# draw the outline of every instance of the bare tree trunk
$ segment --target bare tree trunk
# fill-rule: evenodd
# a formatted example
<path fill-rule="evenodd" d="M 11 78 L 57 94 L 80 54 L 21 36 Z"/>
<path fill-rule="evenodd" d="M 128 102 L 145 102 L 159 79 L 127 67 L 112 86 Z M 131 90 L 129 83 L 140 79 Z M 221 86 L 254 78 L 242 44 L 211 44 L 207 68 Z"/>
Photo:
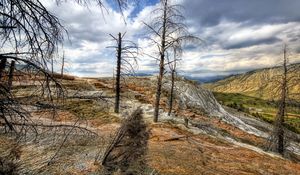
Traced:
<path fill-rule="evenodd" d="M 63 79 L 64 71 L 64 65 L 65 59 L 64 54 L 63 52 L 62 62 L 61 75 L 62 80 Z"/>
<path fill-rule="evenodd" d="M 114 67 L 113 70 L 113 78 L 112 85 L 114 94 L 116 91 L 115 86 L 116 84 L 115 81 L 116 83 L 115 78 L 116 80 L 115 75 L 115 71 L 116 71 Z"/>
<path fill-rule="evenodd" d="M 173 98 L 174 94 L 174 90 L 175 78 L 175 69 L 173 69 L 171 75 L 171 89 L 170 93 L 169 106 L 168 116 L 170 116 L 172 111 L 173 106 L 173 102 L 174 96 Z"/>
<path fill-rule="evenodd" d="M 6 58 L 2 58 L 0 64 L 0 81 L 2 79 L 3 73 L 5 69 L 7 60 Z"/>
<path fill-rule="evenodd" d="M 287 64 L 286 49 L 286 45 L 284 49 L 284 53 L 283 74 L 282 85 L 281 90 L 281 94 L 278 111 L 276 116 L 275 131 L 277 139 L 277 152 L 281 154 L 285 153 L 284 152 L 284 121 L 285 123 L 284 117 L 286 112 L 286 108 L 287 82 Z"/>
<path fill-rule="evenodd" d="M 120 84 L 121 68 L 121 61 L 122 45 L 122 37 L 120 32 L 118 35 L 118 41 L 117 58 L 117 67 L 116 80 L 115 91 L 116 89 L 115 104 L 115 113 L 119 113 L 120 99 Z"/>
<path fill-rule="evenodd" d="M 9 76 L 8 82 L 8 86 L 9 92 L 11 90 L 12 86 L 13 79 L 13 75 L 15 68 L 15 62 L 14 59 L 11 63 L 10 67 Z"/>
<path fill-rule="evenodd" d="M 54 71 L 54 61 L 55 60 L 51 59 L 51 72 L 53 75 Z"/>
<path fill-rule="evenodd" d="M 155 106 L 154 117 L 153 121 L 156 122 L 158 121 L 159 109 L 160 104 L 160 100 L 162 85 L 162 81 L 164 73 L 164 64 L 165 58 L 166 40 L 166 31 L 167 15 L 167 11 L 168 1 L 166 0 L 164 6 L 163 24 L 162 38 L 161 42 L 161 46 L 160 57 L 161 55 L 160 62 L 160 68 L 157 85 L 156 97 Z"/>
<path fill-rule="evenodd" d="M 165 55 L 161 56 L 160 65 L 160 72 L 158 78 L 157 88 L 156 95 L 155 107 L 154 116 L 154 120 L 152 121 L 156 122 L 158 121 L 159 109 L 160 103 L 160 99 L 162 86 L 162 82 L 164 70 L 164 56 Z"/>

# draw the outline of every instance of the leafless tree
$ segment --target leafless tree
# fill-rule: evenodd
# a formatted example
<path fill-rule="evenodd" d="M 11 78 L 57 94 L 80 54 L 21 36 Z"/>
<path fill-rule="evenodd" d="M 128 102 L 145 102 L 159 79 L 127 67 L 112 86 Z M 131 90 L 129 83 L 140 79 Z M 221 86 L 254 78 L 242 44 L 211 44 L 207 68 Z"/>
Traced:
<path fill-rule="evenodd" d="M 1 42 L 0 41 L 1 49 L 0 54 L 1 64 L 1 72 L 2 76 L 7 74 L 5 70 L 7 60 L 13 61 L 25 68 L 19 71 L 25 76 L 31 73 L 37 77 L 44 77 L 42 82 L 40 81 L 44 90 L 40 91 L 42 96 L 46 95 L 51 100 L 53 100 L 53 89 L 50 85 L 53 80 L 61 92 L 62 86 L 52 77 L 49 70 L 49 66 L 51 66 L 59 44 L 63 41 L 63 34 L 65 30 L 56 16 L 48 11 L 39 0 L 20 1 L 18 0 L 2 0 L 0 6 L 0 26 L 2 26 L 0 34 Z M 10 129 L 16 131 L 9 122 L 27 122 L 29 114 L 22 105 L 18 102 L 13 93 L 10 93 L 5 81 L 1 81 L 2 93 L 1 98 L 2 103 L 1 106 L 1 118 L 5 121 L 4 125 L 10 125 Z"/>
<path fill-rule="evenodd" d="M 61 73 L 61 77 L 63 77 L 64 73 L 65 57 L 65 55 L 63 51 L 62 62 Z"/>
<path fill-rule="evenodd" d="M 177 69 L 177 63 L 179 60 L 177 57 L 181 56 L 179 55 L 177 49 L 179 49 L 175 47 L 173 51 L 173 58 L 174 56 L 173 60 L 169 61 L 169 66 L 171 77 L 171 84 L 169 100 L 169 108 L 168 115 L 170 116 L 172 112 L 173 106 L 174 96 L 175 80 L 177 72 L 176 67 Z"/>
<path fill-rule="evenodd" d="M 154 118 L 154 122 L 158 121 L 159 110 L 161 93 L 162 89 L 162 82 L 165 71 L 166 60 L 166 56 L 168 51 L 177 43 L 183 43 L 189 41 L 198 40 L 198 38 L 194 36 L 189 34 L 187 27 L 184 23 L 185 19 L 183 15 L 182 16 L 182 11 L 183 7 L 177 4 L 172 4 L 171 0 L 162 0 L 160 7 L 156 9 L 152 12 L 155 17 L 150 24 L 144 23 L 147 27 L 152 35 L 150 39 L 158 48 L 159 57 L 158 61 L 160 62 L 159 67 L 159 73 L 158 77 L 156 94 L 155 105 Z"/>
<path fill-rule="evenodd" d="M 1 118 L 0 122 L 10 128 L 11 130 L 16 131 L 12 124 L 16 121 L 21 122 L 28 122 L 28 115 L 30 115 L 14 95 L 13 93 L 9 92 L 7 84 L 2 77 L 7 75 L 6 66 L 9 60 L 15 61 L 18 67 L 22 67 L 17 70 L 22 77 L 31 81 L 32 85 L 40 84 L 41 89 L 36 89 L 32 96 L 36 97 L 40 97 L 40 100 L 45 100 L 51 103 L 56 99 L 63 97 L 63 88 L 59 81 L 56 80 L 51 72 L 53 69 L 53 65 L 57 56 L 59 45 L 62 44 L 66 30 L 55 15 L 49 12 L 40 0 L 2 0 L 0 3 L 0 43 L 1 47 L 0 52 L 0 58 L 1 62 L 0 67 L 0 73 L 1 83 L 0 81 L 1 99 L 0 114 Z M 96 2 L 101 7 L 103 7 L 103 0 L 72 0 L 83 5 L 89 5 L 88 3 L 92 1 Z M 119 5 L 121 10 L 125 7 L 128 1 L 126 0 L 115 0 Z M 55 0 L 59 4 L 62 0 Z"/>
<path fill-rule="evenodd" d="M 123 34 L 119 33 L 117 38 L 112 35 L 110 35 L 114 40 L 116 42 L 116 46 L 112 46 L 109 48 L 112 48 L 116 49 L 117 65 L 116 70 L 115 91 L 115 110 L 114 108 L 115 113 L 119 113 L 120 103 L 121 83 L 121 77 L 127 74 L 134 74 L 134 72 L 135 68 L 134 68 L 133 64 L 137 65 L 138 46 L 133 42 L 128 40 L 125 40 L 124 37 L 126 33 Z"/>
<path fill-rule="evenodd" d="M 15 60 L 11 61 L 9 73 L 8 80 L 8 90 L 10 91 L 12 87 L 13 77 L 13 76 L 15 69 L 15 61 L 13 61 Z"/>
<path fill-rule="evenodd" d="M 7 60 L 8 59 L 4 58 L 2 60 L 1 58 L 0 67 L 0 81 L 2 77 L 5 70 Z"/>
<path fill-rule="evenodd" d="M 278 111 L 276 117 L 274 128 L 274 132 L 276 135 L 277 139 L 276 139 L 278 143 L 277 144 L 277 149 L 278 153 L 283 154 L 284 152 L 284 118 L 286 114 L 286 102 L 288 90 L 287 81 L 287 63 L 288 59 L 286 53 L 287 55 L 286 44 L 284 47 L 283 64 L 282 69 L 283 67 L 283 75 L 281 85 L 281 95 L 280 97 Z"/>
<path fill-rule="evenodd" d="M 60 46 L 63 42 L 66 30 L 56 16 L 48 11 L 48 9 L 42 4 L 41 0 L 1 0 L 0 5 L 0 124 L 1 130 L 9 131 L 17 136 L 16 138 L 24 138 L 28 137 L 29 133 L 35 133 L 36 139 L 44 128 L 63 128 L 69 131 L 64 137 L 63 141 L 59 149 L 53 156 L 49 163 L 52 163 L 57 156 L 60 149 L 64 144 L 69 136 L 77 130 L 87 136 L 91 131 L 79 125 L 67 125 L 44 124 L 36 123 L 32 118 L 30 107 L 37 107 L 40 103 L 48 110 L 52 112 L 54 117 L 57 113 L 56 102 L 64 98 L 64 89 L 60 81 L 55 78 L 53 74 L 53 67 L 58 56 Z M 21 84 L 30 85 L 34 87 L 31 94 L 27 94 L 22 97 L 16 96 L 15 92 L 10 90 L 13 84 L 11 80 L 17 80 Z M 71 0 L 83 5 L 90 5 L 87 3 L 93 1 L 103 8 L 103 0 Z M 120 6 L 121 11 L 126 6 L 127 0 L 115 0 Z M 7 71 L 7 64 L 12 63 L 9 71 Z M 58 4 L 62 0 L 56 0 Z M 4 163 L 1 158 L 0 163 Z M 9 80 L 7 84 L 7 76 Z M 50 132 L 53 133 L 51 129 Z"/>
<path fill-rule="evenodd" d="M 268 83 L 272 82 L 273 86 L 274 85 L 272 94 L 273 93 L 275 97 L 278 101 L 278 107 L 277 112 L 274 123 L 273 132 L 271 135 L 269 147 L 279 153 L 283 155 L 284 155 L 286 142 L 285 131 L 285 119 L 287 115 L 287 106 L 290 100 L 290 96 L 289 89 L 294 86 L 298 85 L 300 80 L 295 73 L 298 69 L 293 65 L 289 64 L 288 51 L 287 45 L 285 43 L 283 50 L 283 62 L 281 68 L 280 74 L 278 76 L 274 76 Z"/>

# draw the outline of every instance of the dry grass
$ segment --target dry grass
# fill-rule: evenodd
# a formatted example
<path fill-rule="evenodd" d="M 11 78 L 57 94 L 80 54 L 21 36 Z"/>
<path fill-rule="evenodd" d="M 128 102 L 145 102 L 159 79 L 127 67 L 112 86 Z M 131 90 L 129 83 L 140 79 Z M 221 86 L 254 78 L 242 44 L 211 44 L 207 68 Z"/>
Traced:
<path fill-rule="evenodd" d="M 99 102 L 95 102 L 94 100 L 71 100 L 66 102 L 64 105 L 64 110 L 71 112 L 74 115 L 79 118 L 88 120 L 92 120 L 99 125 L 102 124 L 115 123 L 120 121 L 120 119 L 111 113 L 110 112 L 104 101 L 101 105 Z"/>

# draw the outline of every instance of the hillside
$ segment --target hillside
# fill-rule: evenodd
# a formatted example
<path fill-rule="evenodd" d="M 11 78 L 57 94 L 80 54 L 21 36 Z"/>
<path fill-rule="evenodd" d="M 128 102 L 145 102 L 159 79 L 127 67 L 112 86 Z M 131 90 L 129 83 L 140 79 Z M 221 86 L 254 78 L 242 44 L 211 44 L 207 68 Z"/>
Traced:
<path fill-rule="evenodd" d="M 280 75 L 282 71 L 280 67 L 271 68 L 261 69 L 249 72 L 242 74 L 231 76 L 222 80 L 218 81 L 214 83 L 209 83 L 202 86 L 209 89 L 215 92 L 228 93 L 239 93 L 248 96 L 256 97 L 268 100 L 277 99 L 278 97 L 274 91 L 275 87 L 278 87 L 278 80 L 280 80 Z M 299 96 L 300 88 L 300 63 L 297 64 L 289 65 L 289 69 L 294 71 L 288 74 L 288 77 L 297 77 L 295 78 L 290 78 L 290 86 L 289 91 L 290 95 L 290 99 L 300 101 L 300 94 Z"/>
<path fill-rule="evenodd" d="M 21 140 L 17 143 L 1 128 L 0 161 L 6 160 L 1 157 L 11 152 L 17 152 L 18 156 L 11 161 L 16 163 L 16 167 L 21 174 L 99 174 L 102 165 L 95 163 L 95 157 L 103 155 L 103 150 L 112 138 L 113 133 L 120 127 L 125 115 L 138 107 L 142 108 L 144 112 L 143 118 L 151 132 L 148 143 L 146 158 L 147 167 L 142 174 L 179 174 L 183 175 L 198 174 L 288 174 L 299 174 L 300 166 L 299 162 L 300 150 L 299 140 L 300 136 L 292 132 L 286 132 L 290 142 L 287 148 L 287 159 L 278 155 L 264 150 L 272 127 L 267 123 L 242 113 L 224 108 L 217 101 L 212 93 L 204 89 L 193 82 L 182 78 L 177 80 L 175 92 L 176 96 L 174 114 L 170 116 L 167 115 L 167 107 L 168 91 L 170 87 L 170 81 L 165 79 L 163 88 L 162 105 L 160 110 L 159 123 L 153 123 L 152 119 L 154 110 L 153 105 L 156 81 L 154 77 L 128 78 L 122 89 L 121 115 L 113 113 L 114 93 L 112 87 L 114 80 L 110 78 L 92 79 L 77 78 L 73 80 L 62 80 L 67 92 L 64 103 L 57 103 L 57 112 L 54 118 L 51 113 L 32 106 L 27 106 L 33 115 L 32 121 L 56 126 L 69 124 L 84 128 L 85 130 L 62 128 L 39 128 L 39 136 L 33 139 L 40 142 L 30 141 L 32 135 L 29 130 L 25 141 Z M 20 97 L 35 89 L 24 84 L 15 87 L 14 92 Z M 55 155 L 59 147 L 60 150 L 49 165 L 48 160 Z M 106 100 L 97 99 L 98 96 L 108 97 Z M 10 146 L 20 144 L 15 150 Z M 66 141 L 63 133 L 69 133 Z M 24 106 L 31 99 L 25 99 Z M 189 121 L 185 126 L 185 119 Z"/>

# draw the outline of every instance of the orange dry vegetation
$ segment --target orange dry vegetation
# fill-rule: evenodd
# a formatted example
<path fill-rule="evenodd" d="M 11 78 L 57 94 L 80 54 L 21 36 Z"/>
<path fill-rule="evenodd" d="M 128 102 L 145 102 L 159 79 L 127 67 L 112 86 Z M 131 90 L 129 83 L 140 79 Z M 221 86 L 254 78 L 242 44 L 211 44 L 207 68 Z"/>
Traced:
<path fill-rule="evenodd" d="M 133 82 L 129 82 L 126 84 L 126 88 L 139 93 L 143 95 L 144 96 L 139 96 L 137 100 L 139 100 L 141 102 L 151 104 L 155 101 L 154 100 L 155 88 L 154 88 L 150 85 L 139 86 L 137 83 Z"/>
<path fill-rule="evenodd" d="M 220 174 L 241 175 L 260 174 L 285 175 L 300 174 L 300 164 L 294 163 L 290 161 L 255 152 L 251 150 L 223 142 L 205 135 L 192 135 L 173 128 L 164 126 L 162 127 L 154 126 L 152 130 L 152 138 L 149 142 L 149 148 L 148 159 L 149 165 L 157 170 L 162 174 L 192 175 L 209 174 L 215 175 Z M 178 135 L 185 135 L 188 137 L 173 141 L 163 141 Z"/>

